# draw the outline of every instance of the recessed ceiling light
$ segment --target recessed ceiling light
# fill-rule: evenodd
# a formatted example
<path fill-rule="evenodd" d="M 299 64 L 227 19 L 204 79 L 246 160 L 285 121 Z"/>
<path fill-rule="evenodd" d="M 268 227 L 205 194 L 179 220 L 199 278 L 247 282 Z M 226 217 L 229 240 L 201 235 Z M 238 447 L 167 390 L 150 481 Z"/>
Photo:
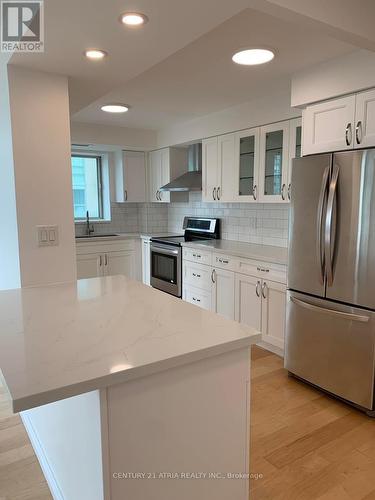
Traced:
<path fill-rule="evenodd" d="M 272 50 L 269 49 L 255 48 L 250 49 L 242 50 L 236 53 L 232 56 L 232 60 L 236 63 L 242 65 L 257 65 L 266 63 L 272 60 L 275 54 Z"/>
<path fill-rule="evenodd" d="M 134 12 L 127 12 L 120 15 L 120 22 L 128 26 L 139 26 L 145 24 L 148 20 L 147 16 L 143 14 Z"/>
<path fill-rule="evenodd" d="M 84 54 L 88 59 L 93 60 L 100 60 L 107 56 L 108 55 L 107 52 L 104 51 L 99 49 L 88 49 L 86 50 L 85 50 Z"/>
<path fill-rule="evenodd" d="M 128 111 L 129 110 L 129 106 L 122 104 L 108 104 L 101 106 L 101 110 L 106 112 L 113 113 L 124 113 Z"/>

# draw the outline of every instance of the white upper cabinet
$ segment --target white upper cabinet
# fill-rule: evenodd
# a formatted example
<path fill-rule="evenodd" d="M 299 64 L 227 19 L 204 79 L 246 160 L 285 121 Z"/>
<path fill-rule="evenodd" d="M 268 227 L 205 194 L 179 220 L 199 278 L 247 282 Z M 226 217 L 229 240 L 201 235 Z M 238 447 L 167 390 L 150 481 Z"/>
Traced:
<path fill-rule="evenodd" d="M 301 157 L 302 153 L 302 118 L 297 118 L 290 121 L 289 140 L 289 157 L 288 176 L 287 201 L 290 201 L 291 197 L 291 190 L 292 188 L 291 183 L 292 169 L 293 159 Z"/>
<path fill-rule="evenodd" d="M 260 158 L 259 181 L 259 201 L 264 202 L 278 202 L 287 201 L 288 163 L 289 165 L 289 121 L 285 121 L 260 127 Z"/>
<path fill-rule="evenodd" d="M 171 170 L 170 159 L 171 153 L 169 147 L 164 149 L 160 150 L 161 161 L 160 162 L 160 187 L 170 182 L 171 178 Z M 170 193 L 168 192 L 159 191 L 159 201 L 164 202 L 170 202 Z"/>
<path fill-rule="evenodd" d="M 216 195 L 218 183 L 218 137 L 217 137 L 202 140 L 202 200 L 208 202 L 217 201 Z"/>
<path fill-rule="evenodd" d="M 159 150 L 151 151 L 148 158 L 148 173 L 147 177 L 148 185 L 148 200 L 152 202 L 162 202 L 167 203 L 171 201 L 188 201 L 188 193 L 172 193 L 160 190 L 161 187 L 188 171 L 187 148 L 164 148 Z"/>
<path fill-rule="evenodd" d="M 152 151 L 149 153 L 148 176 L 148 197 L 150 202 L 159 202 L 159 189 L 161 186 L 161 155 L 160 150 L 156 151 Z"/>
<path fill-rule="evenodd" d="M 239 132 L 235 134 L 235 146 L 234 187 L 234 201 L 257 202 L 259 191 L 259 152 L 260 128 L 253 128 L 248 130 Z"/>
<path fill-rule="evenodd" d="M 350 96 L 341 98 L 308 106 L 303 112 L 303 132 L 302 151 L 303 155 L 307 155 L 316 153 L 352 149 L 354 145 L 355 132 L 354 128 L 355 118 L 356 96 L 352 95 Z"/>
<path fill-rule="evenodd" d="M 115 153 L 115 168 L 116 202 L 146 202 L 146 168 L 145 153 L 141 151 L 124 151 L 121 153 Z"/>
<path fill-rule="evenodd" d="M 356 105 L 354 141 L 354 148 L 375 147 L 375 90 L 371 90 L 369 91 L 360 93 L 356 95 Z"/>
<path fill-rule="evenodd" d="M 218 137 L 218 180 L 216 194 L 217 201 L 227 202 L 233 201 L 234 197 L 234 182 L 235 160 L 235 133 L 223 135 Z"/>

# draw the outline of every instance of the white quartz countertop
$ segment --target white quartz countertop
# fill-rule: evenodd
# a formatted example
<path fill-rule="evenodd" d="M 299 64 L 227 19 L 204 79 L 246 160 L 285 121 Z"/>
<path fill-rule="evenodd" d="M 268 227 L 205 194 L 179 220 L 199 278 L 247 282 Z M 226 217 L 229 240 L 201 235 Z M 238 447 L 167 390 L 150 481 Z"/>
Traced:
<path fill-rule="evenodd" d="M 149 239 L 153 237 L 180 236 L 178 235 L 182 234 L 163 232 L 152 232 L 150 233 L 144 232 L 140 233 L 113 233 L 109 235 L 100 235 L 100 233 L 95 235 L 95 233 L 90 236 L 76 237 L 76 243 L 81 243 L 107 241 L 125 240 L 138 239 Z"/>
<path fill-rule="evenodd" d="M 172 367 L 248 346 L 260 340 L 260 334 L 254 329 L 226 319 L 157 290 L 122 276 L 113 276 L 80 280 L 73 283 L 0 291 L 0 371 L 13 403 L 13 411 L 17 412 L 54 401 L 161 371 Z"/>
<path fill-rule="evenodd" d="M 209 240 L 207 241 L 195 241 L 182 243 L 183 247 L 199 248 L 227 254 L 239 257 L 265 261 L 271 263 L 287 265 L 288 253 L 286 248 L 265 245 L 261 245 L 235 241 L 227 240 Z"/>

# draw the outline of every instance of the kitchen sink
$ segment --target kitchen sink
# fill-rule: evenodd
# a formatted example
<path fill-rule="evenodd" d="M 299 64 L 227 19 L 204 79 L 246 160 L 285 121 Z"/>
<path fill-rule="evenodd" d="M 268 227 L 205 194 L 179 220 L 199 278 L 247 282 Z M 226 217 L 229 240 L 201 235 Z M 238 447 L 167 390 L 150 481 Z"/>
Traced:
<path fill-rule="evenodd" d="M 91 238 L 106 237 L 113 237 L 118 236 L 118 234 L 112 233 L 107 233 L 103 234 L 91 234 L 90 236 L 88 235 L 81 235 L 74 237 L 77 239 L 82 239 L 86 238 L 87 239 Z"/>

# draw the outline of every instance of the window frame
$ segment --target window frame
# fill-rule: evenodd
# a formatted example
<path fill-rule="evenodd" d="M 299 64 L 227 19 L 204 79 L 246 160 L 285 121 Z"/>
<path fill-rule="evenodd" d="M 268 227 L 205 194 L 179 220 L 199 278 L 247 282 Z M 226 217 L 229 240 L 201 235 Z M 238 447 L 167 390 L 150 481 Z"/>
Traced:
<path fill-rule="evenodd" d="M 71 158 L 76 157 L 81 158 L 85 158 L 96 159 L 97 170 L 98 188 L 98 197 L 99 217 L 93 218 L 90 217 L 90 220 L 95 221 L 104 221 L 103 192 L 103 188 L 102 165 L 102 156 L 97 154 L 82 154 L 75 152 L 71 154 Z M 84 217 L 74 217 L 75 222 L 85 221 L 87 219 Z M 73 168 L 71 163 L 71 169 Z"/>

